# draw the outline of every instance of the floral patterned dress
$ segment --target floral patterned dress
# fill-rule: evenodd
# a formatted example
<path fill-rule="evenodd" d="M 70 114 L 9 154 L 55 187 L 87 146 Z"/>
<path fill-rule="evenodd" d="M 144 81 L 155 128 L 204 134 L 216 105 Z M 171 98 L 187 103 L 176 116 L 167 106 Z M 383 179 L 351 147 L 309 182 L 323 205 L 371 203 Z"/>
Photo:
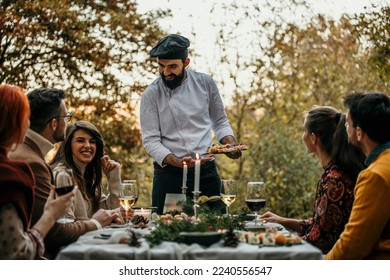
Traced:
<path fill-rule="evenodd" d="M 301 220 L 301 229 L 300 233 L 303 238 L 304 239 L 322 250 L 325 255 L 333 246 L 343 231 L 345 225 L 348 221 L 351 211 L 354 198 L 353 193 L 354 191 L 355 181 L 349 177 L 336 165 L 332 161 L 324 167 L 324 171 L 318 183 L 316 194 L 313 217 L 305 220 Z"/>

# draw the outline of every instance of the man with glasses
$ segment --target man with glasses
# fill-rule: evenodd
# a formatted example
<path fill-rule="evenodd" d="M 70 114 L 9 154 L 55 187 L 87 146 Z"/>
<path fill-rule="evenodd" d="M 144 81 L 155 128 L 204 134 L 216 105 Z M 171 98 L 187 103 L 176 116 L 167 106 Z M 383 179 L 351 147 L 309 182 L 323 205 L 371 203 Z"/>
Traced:
<path fill-rule="evenodd" d="M 73 114 L 68 112 L 65 116 L 57 116 L 47 121 L 48 123 L 52 121 L 54 119 L 58 119 L 56 120 L 63 118 L 66 123 L 70 122 L 72 118 L 73 115 L 71 115 Z"/>
<path fill-rule="evenodd" d="M 27 94 L 29 100 L 31 113 L 30 118 L 30 127 L 26 135 L 24 143 L 20 144 L 15 151 L 9 153 L 10 158 L 18 160 L 23 160 L 28 162 L 35 176 L 36 183 L 34 203 L 31 223 L 34 224 L 42 215 L 45 203 L 49 194 L 51 185 L 53 185 L 53 174 L 50 166 L 46 163 L 45 158 L 48 152 L 54 148 L 54 144 L 64 140 L 65 129 L 67 124 L 72 118 L 72 114 L 67 111 L 66 105 L 64 100 L 65 96 L 65 92 L 60 89 L 39 88 L 32 91 Z M 96 230 L 105 217 L 105 213 L 99 212 L 90 220 L 77 221 L 67 224 L 56 223 L 45 237 L 46 257 L 50 258 L 54 258 L 60 247 L 76 241 L 79 236 L 89 231 Z"/>

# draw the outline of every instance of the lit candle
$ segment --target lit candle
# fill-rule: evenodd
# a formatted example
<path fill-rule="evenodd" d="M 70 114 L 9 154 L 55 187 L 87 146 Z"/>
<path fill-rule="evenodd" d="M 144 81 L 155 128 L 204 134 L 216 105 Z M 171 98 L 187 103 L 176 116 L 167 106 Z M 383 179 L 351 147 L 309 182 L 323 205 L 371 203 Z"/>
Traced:
<path fill-rule="evenodd" d="M 142 208 L 140 209 L 134 209 L 134 214 L 133 214 L 134 216 L 139 215 L 137 216 L 142 216 L 147 219 L 150 220 L 151 218 L 151 209 L 146 209 Z"/>
<path fill-rule="evenodd" d="M 187 166 L 186 162 L 183 162 L 183 175 L 182 188 L 186 188 L 187 176 Z"/>
<path fill-rule="evenodd" d="M 195 167 L 195 171 L 194 186 L 194 190 L 195 192 L 199 192 L 199 188 L 200 174 L 200 166 L 201 160 L 200 162 L 199 156 L 200 155 L 196 154 Z"/>

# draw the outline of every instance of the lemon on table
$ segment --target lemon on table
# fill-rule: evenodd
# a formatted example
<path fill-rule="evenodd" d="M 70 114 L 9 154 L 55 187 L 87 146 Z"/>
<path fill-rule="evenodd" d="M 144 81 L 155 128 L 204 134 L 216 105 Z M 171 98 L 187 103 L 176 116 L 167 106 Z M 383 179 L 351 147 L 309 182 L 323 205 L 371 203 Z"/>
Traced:
<path fill-rule="evenodd" d="M 211 198 L 210 196 L 208 200 L 210 201 L 219 200 L 220 198 L 220 196 L 211 196 Z"/>
<path fill-rule="evenodd" d="M 199 204 L 203 204 L 207 202 L 209 199 L 209 197 L 204 195 L 203 195 L 198 198 L 198 202 Z"/>

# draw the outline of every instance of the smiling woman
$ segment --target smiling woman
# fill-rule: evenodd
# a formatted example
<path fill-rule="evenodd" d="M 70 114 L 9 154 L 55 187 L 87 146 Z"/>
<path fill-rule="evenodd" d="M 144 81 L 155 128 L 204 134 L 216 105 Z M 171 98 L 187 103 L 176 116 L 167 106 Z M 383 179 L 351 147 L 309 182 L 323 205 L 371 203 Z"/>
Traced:
<path fill-rule="evenodd" d="M 119 202 L 118 197 L 121 186 L 120 171 L 120 164 L 104 154 L 104 143 L 103 136 L 93 124 L 85 121 L 78 121 L 69 125 L 66 130 L 65 139 L 50 163 L 51 167 L 55 170 L 59 164 L 63 164 L 68 167 L 73 169 L 76 182 L 79 187 L 79 192 L 77 193 L 73 213 L 76 217 L 85 218 L 91 218 L 100 208 L 107 209 L 113 209 L 119 207 Z M 109 196 L 104 195 L 102 183 L 103 171 L 108 179 L 108 186 Z M 107 224 L 102 226 L 109 225 L 111 219 Z"/>
<path fill-rule="evenodd" d="M 81 163 L 86 164 L 90 163 L 93 159 L 96 153 L 96 149 L 97 143 L 96 139 L 89 133 L 86 131 L 82 129 L 81 129 L 74 132 L 74 136 L 71 142 L 71 146 L 72 152 L 73 155 L 75 160 Z"/>

